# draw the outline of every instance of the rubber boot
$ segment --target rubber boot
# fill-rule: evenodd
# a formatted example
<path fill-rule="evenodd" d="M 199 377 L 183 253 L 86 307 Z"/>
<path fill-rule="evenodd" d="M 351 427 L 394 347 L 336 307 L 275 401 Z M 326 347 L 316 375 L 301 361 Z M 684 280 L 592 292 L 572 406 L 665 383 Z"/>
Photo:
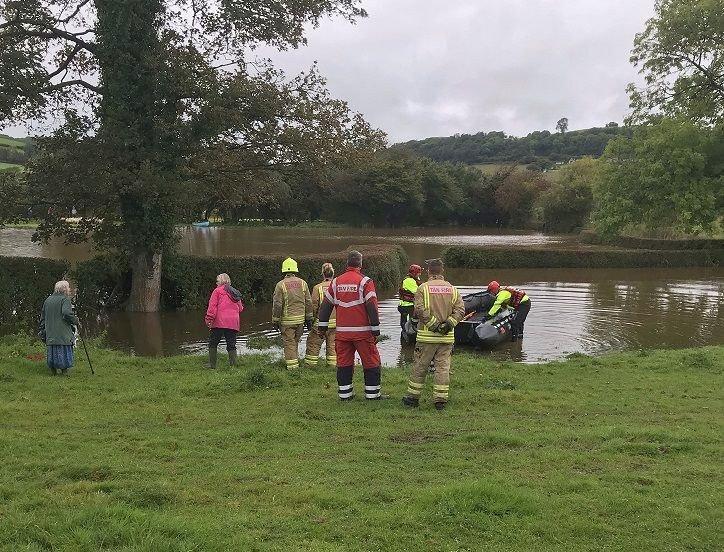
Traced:
<path fill-rule="evenodd" d="M 434 405 L 436 410 L 440 411 L 445 409 L 446 405 L 446 402 L 435 402 Z"/>
<path fill-rule="evenodd" d="M 235 366 L 237 361 L 237 351 L 235 350 L 230 350 L 232 351 L 228 351 L 229 365 L 231 366 Z"/>
<path fill-rule="evenodd" d="M 206 365 L 207 368 L 214 369 L 216 368 L 217 360 L 217 354 L 218 352 L 216 348 L 211 348 L 210 347 L 208 356 L 209 358 L 208 362 Z"/>
<path fill-rule="evenodd" d="M 413 407 L 419 407 L 419 398 L 416 397 L 406 396 L 402 398 L 402 403 L 404 406 Z"/>

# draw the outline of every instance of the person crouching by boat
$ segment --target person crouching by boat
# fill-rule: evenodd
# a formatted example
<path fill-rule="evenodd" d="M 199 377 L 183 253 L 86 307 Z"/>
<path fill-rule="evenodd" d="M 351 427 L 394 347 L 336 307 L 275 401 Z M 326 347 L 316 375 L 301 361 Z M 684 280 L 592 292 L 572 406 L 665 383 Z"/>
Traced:
<path fill-rule="evenodd" d="M 66 375 L 74 363 L 75 330 L 79 323 L 78 318 L 74 312 L 70 297 L 70 286 L 68 281 L 62 280 L 55 284 L 54 293 L 45 300 L 42 309 L 39 330 L 39 336 L 45 342 L 47 349 L 47 364 L 53 375 L 59 374 Z"/>
<path fill-rule="evenodd" d="M 241 298 L 241 293 L 231 286 L 229 274 L 223 273 L 216 277 L 216 286 L 210 297 L 205 318 L 206 325 L 210 328 L 209 347 L 209 361 L 207 367 L 216 369 L 217 357 L 217 348 L 223 336 L 226 346 L 230 365 L 235 365 L 237 358 L 236 342 L 240 326 L 239 314 L 245 309 Z"/>
<path fill-rule="evenodd" d="M 492 318 L 501 308 L 511 307 L 515 312 L 515 315 L 511 321 L 511 341 L 523 340 L 524 324 L 531 307 L 530 297 L 523 291 L 509 286 L 501 288 L 500 284 L 496 281 L 491 281 L 487 289 L 490 294 L 495 295 L 496 299 L 493 305 L 488 312 L 488 318 Z"/>

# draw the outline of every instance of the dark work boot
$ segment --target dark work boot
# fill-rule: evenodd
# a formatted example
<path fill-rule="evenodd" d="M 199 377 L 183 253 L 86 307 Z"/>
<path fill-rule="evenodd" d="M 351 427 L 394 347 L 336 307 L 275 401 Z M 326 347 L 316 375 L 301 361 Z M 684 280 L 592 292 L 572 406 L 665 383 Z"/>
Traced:
<path fill-rule="evenodd" d="M 237 361 L 237 351 L 235 350 L 230 350 L 232 351 L 228 351 L 229 365 L 231 366 L 235 366 Z"/>
<path fill-rule="evenodd" d="M 209 350 L 208 357 L 208 361 L 206 365 L 207 368 L 214 369 L 216 368 L 217 358 L 217 354 L 218 352 L 216 348 L 210 348 Z"/>
<path fill-rule="evenodd" d="M 435 402 L 434 405 L 436 410 L 440 411 L 445 409 L 446 405 L 446 402 Z"/>
<path fill-rule="evenodd" d="M 514 333 L 512 333 L 511 336 L 511 342 L 516 342 L 518 339 L 518 335 Z"/>
<path fill-rule="evenodd" d="M 402 403 L 404 406 L 413 407 L 419 407 L 419 398 L 410 396 L 409 395 L 402 398 Z"/>

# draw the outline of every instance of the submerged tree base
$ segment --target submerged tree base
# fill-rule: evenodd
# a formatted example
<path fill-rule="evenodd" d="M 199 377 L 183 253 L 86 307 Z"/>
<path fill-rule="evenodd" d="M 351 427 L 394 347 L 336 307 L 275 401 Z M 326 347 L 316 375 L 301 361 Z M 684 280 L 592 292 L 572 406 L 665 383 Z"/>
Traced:
<path fill-rule="evenodd" d="M 91 347 L 95 377 L 81 357 L 69 378 L 51 377 L 39 357 L 41 345 L 10 337 L 0 344 L 0 379 L 3 461 L 0 467 L 0 549 L 249 550 L 714 550 L 721 541 L 722 471 L 722 374 L 724 347 L 674 351 L 643 351 L 593 358 L 575 354 L 568 361 L 538 365 L 496 363 L 473 356 L 455 355 L 449 408 L 439 413 L 430 404 L 432 381 L 428 381 L 419 409 L 407 410 L 399 402 L 406 388 L 406 371 L 385 369 L 382 389 L 393 398 L 368 404 L 361 397 L 361 374 L 354 375 L 358 396 L 350 403 L 338 402 L 333 369 L 291 372 L 261 356 L 243 357 L 237 367 L 204 371 L 200 357 L 145 359 Z"/>

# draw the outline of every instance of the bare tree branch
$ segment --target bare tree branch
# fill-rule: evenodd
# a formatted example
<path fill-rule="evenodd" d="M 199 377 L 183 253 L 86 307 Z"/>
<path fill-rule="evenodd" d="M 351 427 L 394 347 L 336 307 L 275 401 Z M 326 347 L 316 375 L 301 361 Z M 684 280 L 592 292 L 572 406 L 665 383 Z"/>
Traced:
<path fill-rule="evenodd" d="M 40 91 L 45 92 L 49 92 L 66 88 L 72 86 L 81 86 L 98 94 L 103 94 L 103 88 L 91 84 L 81 79 L 73 79 L 75 80 L 66 81 L 54 84 L 49 85 L 45 87 Z"/>

